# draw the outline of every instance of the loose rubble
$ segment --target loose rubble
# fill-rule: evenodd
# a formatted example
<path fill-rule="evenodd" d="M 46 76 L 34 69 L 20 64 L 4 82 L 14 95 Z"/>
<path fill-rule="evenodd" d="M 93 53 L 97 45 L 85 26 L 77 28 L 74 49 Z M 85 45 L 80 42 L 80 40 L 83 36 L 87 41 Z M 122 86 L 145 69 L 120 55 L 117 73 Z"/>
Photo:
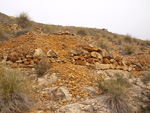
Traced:
<path fill-rule="evenodd" d="M 38 104 L 40 105 L 37 110 L 33 111 L 36 113 L 50 113 L 51 111 L 59 113 L 61 112 L 70 113 L 109 113 L 111 112 L 108 108 L 103 101 L 106 96 L 102 96 L 98 86 L 97 81 L 102 78 L 109 79 L 114 76 L 115 73 L 119 73 L 128 78 L 132 71 L 134 79 L 138 80 L 138 77 L 140 77 L 143 75 L 139 73 L 146 70 L 146 66 L 150 66 L 150 57 L 147 55 L 123 56 L 114 51 L 110 52 L 91 44 L 86 40 L 79 37 L 74 34 L 72 34 L 68 31 L 63 31 L 54 33 L 54 35 L 48 35 L 42 32 L 40 28 L 38 28 L 34 31 L 26 34 L 0 43 L 0 63 L 5 64 L 14 68 L 19 68 L 25 71 L 28 77 L 29 75 L 35 83 L 36 90 L 38 97 Z M 37 65 L 42 61 L 50 63 L 52 65 L 48 72 L 47 72 L 41 77 L 39 77 L 35 70 L 36 65 Z M 146 87 L 139 81 L 139 86 L 135 86 L 140 93 L 141 91 L 141 87 Z M 137 110 L 137 106 L 135 105 L 135 111 Z M 132 79 L 128 81 L 134 82 Z"/>

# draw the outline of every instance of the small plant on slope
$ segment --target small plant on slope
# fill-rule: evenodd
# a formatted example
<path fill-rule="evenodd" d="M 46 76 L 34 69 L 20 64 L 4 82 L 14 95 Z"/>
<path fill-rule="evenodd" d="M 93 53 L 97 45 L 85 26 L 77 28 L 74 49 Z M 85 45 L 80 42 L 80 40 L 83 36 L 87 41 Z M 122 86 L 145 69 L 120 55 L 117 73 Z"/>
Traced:
<path fill-rule="evenodd" d="M 101 91 L 102 89 L 102 92 L 107 94 L 108 96 L 107 100 L 106 98 L 106 103 L 111 110 L 112 113 L 131 113 L 131 112 L 128 105 L 126 98 L 125 91 L 126 88 L 130 87 L 129 83 L 128 83 L 127 79 L 122 78 L 122 76 L 118 74 L 117 73 L 116 78 L 115 80 L 100 80 L 99 83 L 99 87 Z"/>
<path fill-rule="evenodd" d="M 27 79 L 26 80 L 24 76 L 21 75 L 23 74 L 19 72 L 19 71 L 8 68 L 4 68 L 0 67 L 0 112 L 5 113 L 21 113 L 30 110 L 33 105 L 33 99 L 31 88 Z"/>
<path fill-rule="evenodd" d="M 107 50 L 107 52 L 110 48 L 107 42 L 103 40 L 100 40 L 97 44 L 97 46 L 102 48 L 103 49 Z"/>
<path fill-rule="evenodd" d="M 125 49 L 126 54 L 130 55 L 134 53 L 135 53 L 135 47 L 131 45 L 127 45 L 126 44 Z"/>
<path fill-rule="evenodd" d="M 25 13 L 21 13 L 17 19 L 17 23 L 20 27 L 24 29 L 30 27 L 31 26 L 31 22 L 27 14 Z"/>
<path fill-rule="evenodd" d="M 78 35 L 82 36 L 86 36 L 87 34 L 86 30 L 84 29 L 79 29 L 77 32 Z"/>

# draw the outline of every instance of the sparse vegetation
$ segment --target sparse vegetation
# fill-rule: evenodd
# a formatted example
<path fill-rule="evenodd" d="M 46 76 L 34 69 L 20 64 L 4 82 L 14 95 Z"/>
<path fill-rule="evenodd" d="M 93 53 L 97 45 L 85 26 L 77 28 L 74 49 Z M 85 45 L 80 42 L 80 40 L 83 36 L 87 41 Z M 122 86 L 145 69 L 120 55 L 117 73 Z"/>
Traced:
<path fill-rule="evenodd" d="M 131 36 L 127 34 L 124 39 L 125 42 L 128 43 L 132 43 L 132 37 Z"/>
<path fill-rule="evenodd" d="M 108 98 L 106 99 L 106 103 L 110 109 L 111 109 L 112 113 L 129 113 L 130 111 L 126 98 L 126 94 L 125 92 L 128 87 L 130 87 L 130 85 L 128 81 L 126 80 L 128 79 L 123 78 L 121 75 L 117 74 L 116 77 L 115 81 L 114 79 L 112 80 L 113 79 L 107 80 L 101 80 L 99 81 L 99 85 L 100 91 L 101 89 L 103 93 L 108 95 Z"/>
<path fill-rule="evenodd" d="M 17 19 L 17 23 L 20 27 L 24 29 L 25 28 L 31 27 L 31 25 L 32 25 L 30 20 L 27 14 L 25 13 L 21 13 Z"/>
<path fill-rule="evenodd" d="M 38 65 L 35 66 L 36 71 L 38 75 L 38 77 L 40 77 L 44 75 L 50 68 L 51 67 L 51 63 L 46 61 L 41 60 L 38 64 Z"/>
<path fill-rule="evenodd" d="M 16 70 L 14 70 L 10 68 L 4 68 L 0 67 L 0 112 L 5 113 L 21 113 L 23 112 L 31 109 L 31 107 L 33 107 L 33 97 L 31 92 L 31 88 L 27 80 L 22 74 L 22 73 Z"/>
<path fill-rule="evenodd" d="M 122 43 L 122 39 L 120 38 L 118 38 L 116 42 L 116 44 L 121 45 Z"/>
<path fill-rule="evenodd" d="M 150 82 L 150 71 L 146 76 L 142 78 L 142 82 L 145 84 L 148 84 L 146 83 Z"/>
<path fill-rule="evenodd" d="M 147 94 L 143 94 L 143 96 L 147 97 L 147 100 L 144 100 L 143 97 L 140 97 L 139 100 L 147 105 L 144 107 L 140 106 L 140 113 L 150 113 L 150 92 L 149 90 Z"/>
<path fill-rule="evenodd" d="M 108 51 L 110 48 L 108 44 L 103 40 L 101 39 L 97 44 L 97 46 L 102 48 L 103 49 L 104 49 Z"/>
<path fill-rule="evenodd" d="M 129 55 L 133 54 L 134 52 L 135 54 L 135 47 L 132 45 L 126 45 L 124 49 L 125 53 Z"/>
<path fill-rule="evenodd" d="M 145 40 L 147 41 L 144 41 L 145 45 L 150 46 L 150 41 L 149 40 Z"/>
<path fill-rule="evenodd" d="M 23 35 L 29 32 L 28 30 L 21 30 L 23 31 L 19 31 L 16 33 L 16 37 L 21 36 L 19 35 Z"/>
<path fill-rule="evenodd" d="M 140 113 L 149 113 L 150 111 L 150 89 L 146 88 L 145 89 L 145 93 L 143 92 L 141 92 L 141 96 L 139 97 L 137 97 L 140 102 L 144 103 L 143 107 L 142 105 L 138 107 L 140 107 Z M 150 82 L 150 72 L 145 75 L 147 76 L 144 76 L 141 80 L 143 83 L 147 85 L 148 82 Z"/>
<path fill-rule="evenodd" d="M 77 31 L 77 35 L 84 36 L 88 35 L 87 34 L 86 30 L 82 29 L 80 29 Z"/>
<path fill-rule="evenodd" d="M 1 26 L 0 29 L 0 41 L 3 37 L 3 32 Z"/>

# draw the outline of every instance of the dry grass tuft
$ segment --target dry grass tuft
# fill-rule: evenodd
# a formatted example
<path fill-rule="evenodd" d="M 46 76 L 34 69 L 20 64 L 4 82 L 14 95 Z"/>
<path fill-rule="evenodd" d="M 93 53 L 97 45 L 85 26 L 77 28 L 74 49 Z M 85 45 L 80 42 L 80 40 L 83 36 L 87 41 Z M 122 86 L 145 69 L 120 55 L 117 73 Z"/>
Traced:
<path fill-rule="evenodd" d="M 102 48 L 103 49 L 108 50 L 106 51 L 110 50 L 110 47 L 107 42 L 102 39 L 97 43 L 97 46 Z"/>
<path fill-rule="evenodd" d="M 27 14 L 23 12 L 24 13 L 21 13 L 17 19 L 17 23 L 20 27 L 24 29 L 25 28 L 27 28 L 31 26 L 32 24 Z"/>
<path fill-rule="evenodd" d="M 132 45 L 126 45 L 124 49 L 125 53 L 129 55 L 133 54 L 133 52 L 134 54 L 136 50 L 134 46 Z"/>
<path fill-rule="evenodd" d="M 131 112 L 129 108 L 128 103 L 126 99 L 125 89 L 126 90 L 129 86 L 130 88 L 130 85 L 128 81 L 126 81 L 128 80 L 124 78 L 120 75 L 118 74 L 117 73 L 116 78 L 115 80 L 109 79 L 111 80 L 103 80 L 99 81 L 99 87 L 101 91 L 102 89 L 102 93 L 107 94 L 108 96 L 107 100 L 106 98 L 106 103 L 110 109 L 111 109 L 112 113 L 127 113 Z"/>
<path fill-rule="evenodd" d="M 124 39 L 125 42 L 128 43 L 132 43 L 133 39 L 131 36 L 127 34 Z"/>
<path fill-rule="evenodd" d="M 146 76 L 142 78 L 142 82 L 145 84 L 148 84 L 146 83 L 150 82 L 150 71 Z"/>
<path fill-rule="evenodd" d="M 82 36 L 86 36 L 87 34 L 86 30 L 84 29 L 78 29 L 77 34 L 78 35 Z"/>
<path fill-rule="evenodd" d="M 30 110 L 33 106 L 33 98 L 31 88 L 28 81 L 18 70 L 14 70 L 10 68 L 4 68 L 0 67 L 0 112 L 5 113 L 21 113 Z"/>

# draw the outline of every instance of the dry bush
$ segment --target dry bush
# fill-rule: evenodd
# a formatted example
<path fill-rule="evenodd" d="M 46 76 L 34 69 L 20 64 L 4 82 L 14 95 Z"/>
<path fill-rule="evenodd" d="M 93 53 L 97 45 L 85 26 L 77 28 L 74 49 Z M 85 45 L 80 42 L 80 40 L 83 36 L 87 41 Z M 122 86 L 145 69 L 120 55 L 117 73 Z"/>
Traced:
<path fill-rule="evenodd" d="M 124 38 L 124 41 L 127 43 L 132 43 L 132 41 L 133 41 L 131 36 L 127 34 Z"/>
<path fill-rule="evenodd" d="M 126 45 L 124 49 L 125 53 L 126 54 L 130 55 L 134 53 L 135 53 L 136 50 L 134 46 L 132 45 Z"/>
<path fill-rule="evenodd" d="M 35 69 L 38 75 L 38 77 L 40 77 L 44 75 L 50 68 L 51 67 L 51 63 L 46 61 L 42 61 L 42 59 L 39 63 L 38 61 L 38 65 L 35 66 Z"/>
<path fill-rule="evenodd" d="M 25 34 L 29 32 L 28 30 L 21 30 L 23 31 L 19 31 L 14 35 L 17 37 Z"/>
<path fill-rule="evenodd" d="M 21 113 L 30 110 L 33 106 L 34 104 L 33 99 L 34 101 L 33 97 L 30 84 L 26 78 L 22 75 L 22 73 L 17 70 L 14 70 L 10 68 L 4 68 L 0 67 L 0 112 L 5 113 Z"/>
<path fill-rule="evenodd" d="M 114 44 L 121 45 L 123 41 L 122 40 L 119 36 L 116 40 L 116 43 Z"/>
<path fill-rule="evenodd" d="M 84 29 L 80 29 L 77 31 L 77 35 L 84 36 L 88 35 L 87 34 L 86 30 Z"/>
<path fill-rule="evenodd" d="M 150 46 L 150 40 L 146 40 L 145 42 L 144 40 L 145 45 Z"/>
<path fill-rule="evenodd" d="M 106 99 L 106 103 L 111 110 L 112 113 L 131 113 L 130 109 L 128 105 L 128 103 L 126 99 L 127 99 L 126 96 L 126 92 L 125 94 L 126 89 L 130 87 L 131 86 L 127 80 L 128 79 L 123 78 L 121 75 L 117 74 L 116 77 L 116 79 L 105 80 L 101 80 L 99 81 L 99 85 L 100 91 L 101 89 L 103 93 L 108 95 L 108 98 Z"/>
<path fill-rule="evenodd" d="M 146 83 L 150 82 L 150 71 L 146 76 L 142 78 L 142 82 L 145 84 L 148 84 Z"/>
<path fill-rule="evenodd" d="M 0 40 L 3 38 L 4 34 L 2 29 L 0 25 Z"/>
<path fill-rule="evenodd" d="M 141 105 L 139 106 L 140 110 L 140 113 L 150 113 L 150 89 L 146 88 L 145 88 L 144 92 L 141 92 L 141 96 L 136 98 L 138 99 L 138 100 L 144 104 L 145 105 Z M 146 73 L 146 77 L 145 75 L 141 80 L 143 83 L 147 85 L 148 82 L 150 82 L 150 71 L 147 75 Z"/>
<path fill-rule="evenodd" d="M 141 94 L 146 97 L 147 97 L 147 100 L 143 100 L 145 99 L 142 97 L 139 98 L 140 102 L 142 102 L 147 105 L 143 107 L 144 106 L 140 106 L 140 113 L 150 113 L 150 91 L 146 94 Z"/>
<path fill-rule="evenodd" d="M 31 27 L 32 24 L 27 14 L 26 13 L 22 13 L 18 16 L 20 17 L 17 17 L 17 23 L 20 27 L 24 29 L 25 28 Z"/>
<path fill-rule="evenodd" d="M 107 52 L 110 48 L 107 42 L 103 40 L 99 40 L 101 41 L 98 41 L 97 46 L 102 48 L 103 49 L 107 50 Z"/>

